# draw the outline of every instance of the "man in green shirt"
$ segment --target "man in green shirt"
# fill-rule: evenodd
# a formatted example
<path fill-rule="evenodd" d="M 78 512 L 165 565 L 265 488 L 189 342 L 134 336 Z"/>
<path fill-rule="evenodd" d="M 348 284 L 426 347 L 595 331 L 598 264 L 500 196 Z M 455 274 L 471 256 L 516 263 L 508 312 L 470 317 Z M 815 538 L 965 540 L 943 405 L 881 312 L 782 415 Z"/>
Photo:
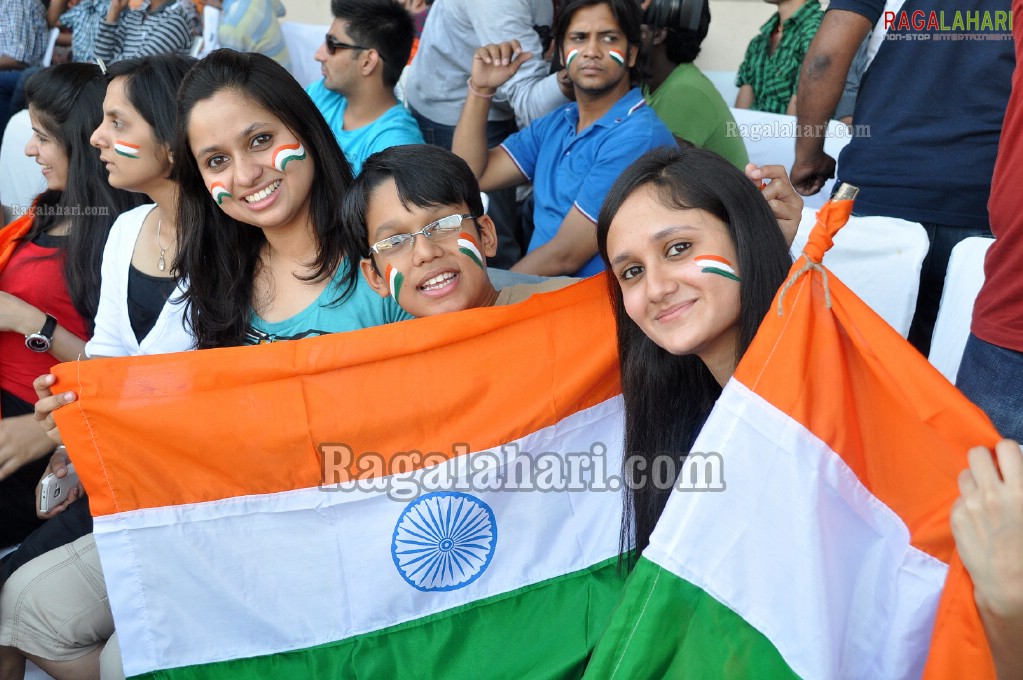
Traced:
<path fill-rule="evenodd" d="M 692 63 L 698 55 L 709 28 L 710 12 L 707 0 L 691 0 L 681 3 L 676 0 L 652 0 L 644 15 L 640 63 L 646 80 L 643 92 L 648 104 L 674 135 L 702 148 L 713 151 L 743 170 L 749 158 L 727 104 L 708 78 Z"/>
<path fill-rule="evenodd" d="M 736 79 L 736 84 L 740 89 L 734 106 L 773 113 L 796 115 L 796 92 L 802 61 L 821 23 L 823 14 L 818 0 L 765 0 L 778 6 L 778 12 L 768 20 L 750 42 Z"/>

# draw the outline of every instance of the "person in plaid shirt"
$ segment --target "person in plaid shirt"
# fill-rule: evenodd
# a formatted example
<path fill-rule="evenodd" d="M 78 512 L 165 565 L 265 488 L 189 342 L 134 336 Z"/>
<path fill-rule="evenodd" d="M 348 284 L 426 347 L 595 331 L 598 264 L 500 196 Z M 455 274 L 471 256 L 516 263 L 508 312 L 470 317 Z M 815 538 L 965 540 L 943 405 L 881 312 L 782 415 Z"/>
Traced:
<path fill-rule="evenodd" d="M 45 10 L 41 0 L 5 0 L 0 18 L 0 133 L 1 135 L 11 114 L 12 100 L 25 67 L 41 64 L 47 44 L 48 32 Z M 20 104 L 17 109 L 23 108 Z"/>
<path fill-rule="evenodd" d="M 743 61 L 738 71 L 736 83 L 740 90 L 735 103 L 735 108 L 745 108 L 774 113 L 795 115 L 796 92 L 802 61 L 821 23 L 823 13 L 818 0 L 766 0 L 778 5 L 778 12 L 762 25 L 757 35 L 750 41 Z"/>

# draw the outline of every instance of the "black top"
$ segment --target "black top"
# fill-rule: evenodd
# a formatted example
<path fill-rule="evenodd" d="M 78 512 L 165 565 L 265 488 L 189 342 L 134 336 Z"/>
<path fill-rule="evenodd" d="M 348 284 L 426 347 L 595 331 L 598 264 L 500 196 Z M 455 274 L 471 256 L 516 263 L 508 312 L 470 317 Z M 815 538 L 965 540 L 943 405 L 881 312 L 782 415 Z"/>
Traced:
<path fill-rule="evenodd" d="M 140 271 L 132 265 L 129 270 L 127 302 L 130 323 L 137 340 L 140 343 L 153 328 L 164 306 L 176 288 L 176 280 L 172 277 L 154 277 Z"/>

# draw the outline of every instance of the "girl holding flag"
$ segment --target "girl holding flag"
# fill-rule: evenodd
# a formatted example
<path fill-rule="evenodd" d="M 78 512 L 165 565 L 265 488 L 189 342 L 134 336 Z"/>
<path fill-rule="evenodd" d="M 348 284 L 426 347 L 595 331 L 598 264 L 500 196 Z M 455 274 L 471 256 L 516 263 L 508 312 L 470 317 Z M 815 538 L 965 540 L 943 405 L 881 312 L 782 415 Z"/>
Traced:
<path fill-rule="evenodd" d="M 609 274 L 608 283 L 616 318 L 625 414 L 625 451 L 652 460 L 655 455 L 670 451 L 678 457 L 677 470 L 766 314 L 792 262 L 783 232 L 762 193 L 742 173 L 716 154 L 696 148 L 665 148 L 648 152 L 624 171 L 606 197 L 597 224 L 598 247 Z M 642 552 L 672 490 L 632 483 L 626 485 L 626 507 L 623 516 L 622 542 Z"/>

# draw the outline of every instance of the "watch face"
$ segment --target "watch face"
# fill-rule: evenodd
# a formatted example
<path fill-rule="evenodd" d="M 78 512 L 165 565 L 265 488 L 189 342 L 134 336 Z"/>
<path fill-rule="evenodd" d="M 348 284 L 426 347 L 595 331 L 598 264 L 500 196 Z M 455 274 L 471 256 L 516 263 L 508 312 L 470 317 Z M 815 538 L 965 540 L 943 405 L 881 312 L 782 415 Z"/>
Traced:
<path fill-rule="evenodd" d="M 50 349 L 51 343 L 49 339 L 42 335 L 38 334 L 34 334 L 26 337 L 26 347 L 31 350 L 37 352 L 45 352 Z"/>

